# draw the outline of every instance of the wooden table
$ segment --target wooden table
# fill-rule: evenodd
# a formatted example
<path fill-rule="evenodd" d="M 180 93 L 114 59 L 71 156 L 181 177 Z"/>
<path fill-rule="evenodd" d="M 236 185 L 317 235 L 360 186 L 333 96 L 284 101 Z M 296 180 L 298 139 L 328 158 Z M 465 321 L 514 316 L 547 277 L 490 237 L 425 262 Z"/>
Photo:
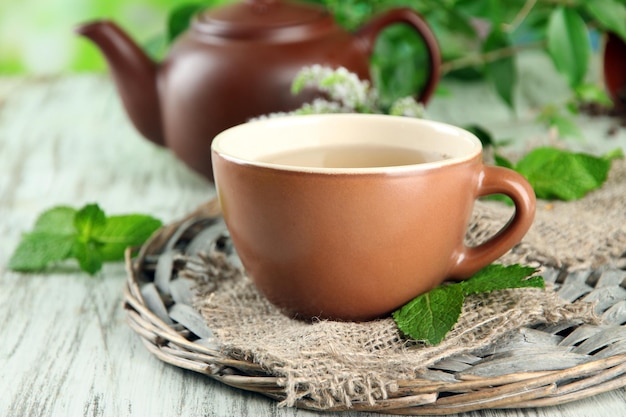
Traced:
<path fill-rule="evenodd" d="M 179 218 L 214 195 L 213 186 L 191 172 L 168 152 L 141 139 L 129 124 L 107 77 L 86 75 L 50 79 L 0 78 L 0 318 L 0 416 L 313 416 L 319 413 L 278 407 L 275 402 L 262 396 L 229 388 L 203 376 L 162 363 L 148 352 L 127 325 L 122 307 L 122 286 L 127 276 L 122 263 L 107 264 L 94 278 L 78 271 L 71 265 L 64 265 L 39 274 L 20 274 L 8 270 L 6 265 L 23 232 L 28 231 L 39 213 L 55 205 L 81 206 L 89 202 L 98 202 L 107 213 L 120 214 L 135 212 L 151 214 L 167 223 Z M 474 115 L 501 136 L 512 132 L 531 138 L 539 128 L 530 122 L 531 112 L 515 118 L 479 87 L 476 91 L 462 95 L 466 103 L 451 105 L 450 100 L 436 99 L 431 106 L 430 117 L 449 122 L 466 123 Z M 543 409 L 473 412 L 464 416 L 626 416 L 625 390 L 617 390 L 571 404 Z M 626 142 L 621 134 L 608 140 L 598 132 L 597 146 L 620 147 Z M 599 132 L 606 127 L 606 122 L 584 128 Z M 472 105 L 472 97 L 481 97 L 482 108 Z M 354 412 L 345 416 L 365 416 L 373 414 Z"/>

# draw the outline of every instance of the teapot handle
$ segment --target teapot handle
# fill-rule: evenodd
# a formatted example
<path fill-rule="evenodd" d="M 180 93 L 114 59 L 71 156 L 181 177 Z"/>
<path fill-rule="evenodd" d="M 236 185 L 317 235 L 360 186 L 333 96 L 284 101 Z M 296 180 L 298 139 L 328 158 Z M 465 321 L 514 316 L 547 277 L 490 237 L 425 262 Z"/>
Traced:
<path fill-rule="evenodd" d="M 441 55 L 439 45 L 433 32 L 423 18 L 415 12 L 409 8 L 394 8 L 374 18 L 359 29 L 356 33 L 356 37 L 364 42 L 366 47 L 366 51 L 370 56 L 373 52 L 376 39 L 382 30 L 388 26 L 395 23 L 405 23 L 412 27 L 418 33 L 425 43 L 429 58 L 429 66 L 428 77 L 426 84 L 422 90 L 416 97 L 418 101 L 425 104 L 430 98 L 434 92 L 440 77 L 441 65 Z"/>

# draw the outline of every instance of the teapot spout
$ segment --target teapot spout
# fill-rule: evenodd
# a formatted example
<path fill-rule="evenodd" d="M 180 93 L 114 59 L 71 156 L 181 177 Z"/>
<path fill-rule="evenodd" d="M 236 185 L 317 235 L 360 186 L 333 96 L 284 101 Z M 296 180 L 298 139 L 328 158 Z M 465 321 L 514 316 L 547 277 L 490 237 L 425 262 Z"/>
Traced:
<path fill-rule="evenodd" d="M 158 65 L 149 58 L 115 23 L 105 20 L 100 20 L 84 24 L 76 28 L 76 32 L 94 42 L 104 55 L 109 66 L 120 97 L 130 119 L 139 132 L 148 139 L 159 145 L 165 145 L 157 84 Z"/>

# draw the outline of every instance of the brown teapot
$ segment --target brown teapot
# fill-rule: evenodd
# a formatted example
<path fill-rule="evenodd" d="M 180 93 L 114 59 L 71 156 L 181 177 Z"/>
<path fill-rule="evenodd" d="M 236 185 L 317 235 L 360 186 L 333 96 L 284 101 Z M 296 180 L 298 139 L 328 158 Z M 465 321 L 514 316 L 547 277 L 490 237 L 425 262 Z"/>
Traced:
<path fill-rule="evenodd" d="M 211 180 L 213 176 L 210 158 L 210 147 L 214 136 L 222 130 L 263 114 L 292 110 L 311 100 L 318 93 L 311 91 L 294 96 L 289 89 L 294 78 L 304 66 L 319 64 L 334 67 L 345 67 L 363 79 L 370 79 L 369 60 L 377 35 L 387 26 L 394 23 L 407 23 L 423 38 L 429 54 L 429 78 L 417 98 L 425 103 L 432 94 L 439 79 L 440 52 L 435 37 L 425 22 L 412 10 L 404 8 L 393 9 L 376 17 L 352 35 L 340 28 L 326 9 L 313 4 L 276 0 L 248 0 L 197 13 L 192 20 L 189 30 L 177 38 L 165 60 L 159 64 L 154 62 L 114 23 L 102 20 L 85 24 L 77 28 L 77 32 L 93 41 L 104 53 L 125 108 L 131 120 L 140 133 L 153 142 L 171 149 L 175 155 L 193 169 Z"/>

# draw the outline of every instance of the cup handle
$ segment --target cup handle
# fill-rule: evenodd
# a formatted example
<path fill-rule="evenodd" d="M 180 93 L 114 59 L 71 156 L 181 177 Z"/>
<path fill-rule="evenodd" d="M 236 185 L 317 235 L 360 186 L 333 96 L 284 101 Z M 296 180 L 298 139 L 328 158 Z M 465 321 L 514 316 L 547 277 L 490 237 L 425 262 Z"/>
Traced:
<path fill-rule="evenodd" d="M 428 52 L 429 60 L 429 65 L 428 78 L 424 87 L 416 96 L 417 101 L 425 104 L 430 98 L 434 92 L 440 77 L 441 67 L 441 53 L 438 43 L 434 34 L 428 25 L 422 17 L 412 10 L 408 8 L 394 8 L 374 18 L 358 30 L 356 34 L 357 39 L 363 41 L 366 47 L 366 51 L 370 56 L 373 52 L 376 39 L 382 30 L 389 25 L 396 23 L 405 23 L 412 27 L 421 37 L 425 43 Z"/>
<path fill-rule="evenodd" d="M 515 207 L 515 212 L 512 217 L 503 228 L 487 241 L 475 247 L 467 247 L 463 242 L 461 248 L 455 256 L 450 278 L 461 280 L 469 277 L 504 254 L 516 244 L 520 242 L 529 229 L 534 219 L 536 202 L 534 190 L 524 177 L 511 169 L 493 166 L 484 166 L 480 176 L 477 197 L 487 196 L 493 194 L 504 194 L 513 200 Z"/>

